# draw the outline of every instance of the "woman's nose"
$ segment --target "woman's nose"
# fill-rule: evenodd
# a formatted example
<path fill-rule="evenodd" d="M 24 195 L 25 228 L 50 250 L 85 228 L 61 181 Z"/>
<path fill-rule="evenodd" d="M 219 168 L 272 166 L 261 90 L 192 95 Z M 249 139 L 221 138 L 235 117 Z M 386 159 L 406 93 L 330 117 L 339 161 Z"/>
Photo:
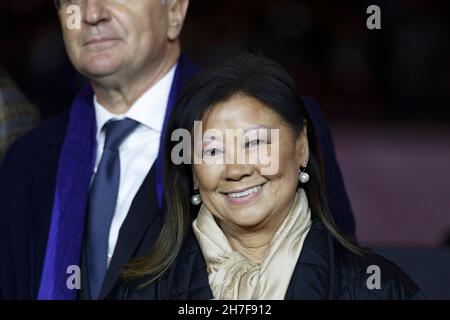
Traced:
<path fill-rule="evenodd" d="M 250 165 L 246 164 L 225 164 L 225 168 L 223 172 L 223 178 L 226 180 L 233 180 L 238 181 L 247 176 L 251 176 L 253 172 L 253 168 Z"/>

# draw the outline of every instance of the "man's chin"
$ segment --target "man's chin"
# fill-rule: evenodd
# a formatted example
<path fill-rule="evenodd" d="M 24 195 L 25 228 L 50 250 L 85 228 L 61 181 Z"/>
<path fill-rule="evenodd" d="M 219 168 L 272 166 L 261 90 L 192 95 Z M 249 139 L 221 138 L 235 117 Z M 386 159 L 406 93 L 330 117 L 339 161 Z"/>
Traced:
<path fill-rule="evenodd" d="M 97 69 L 93 70 L 87 70 L 84 72 L 83 73 L 86 77 L 92 80 L 98 80 L 108 78 L 113 76 L 116 74 L 116 70 L 104 69 Z"/>
<path fill-rule="evenodd" d="M 90 79 L 94 80 L 99 79 L 108 78 L 113 76 L 117 73 L 119 69 L 119 65 L 107 64 L 95 64 L 93 65 L 89 65 L 82 69 L 84 70 L 79 70 L 81 73 Z"/>
<path fill-rule="evenodd" d="M 121 58 L 108 52 L 98 53 L 94 53 L 84 52 L 84 56 L 79 54 L 77 61 L 72 61 L 75 66 L 77 67 L 78 71 L 89 78 L 94 77 L 101 77 L 110 75 L 119 69 L 121 64 Z"/>

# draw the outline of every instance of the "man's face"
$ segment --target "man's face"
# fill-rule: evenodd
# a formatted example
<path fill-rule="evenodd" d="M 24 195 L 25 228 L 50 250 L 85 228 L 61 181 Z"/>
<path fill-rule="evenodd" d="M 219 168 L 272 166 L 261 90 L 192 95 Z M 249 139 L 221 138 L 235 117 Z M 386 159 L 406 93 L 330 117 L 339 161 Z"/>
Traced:
<path fill-rule="evenodd" d="M 64 9 L 60 9 L 60 17 L 66 49 L 70 59 L 77 70 L 89 78 L 98 79 L 108 77 L 121 80 L 131 79 L 136 73 L 141 72 L 159 63 L 163 59 L 168 42 L 169 14 L 169 1 L 153 0 L 85 0 L 79 1 L 81 10 L 81 28 L 72 30 L 67 27 L 67 20 L 70 15 L 66 13 Z"/>

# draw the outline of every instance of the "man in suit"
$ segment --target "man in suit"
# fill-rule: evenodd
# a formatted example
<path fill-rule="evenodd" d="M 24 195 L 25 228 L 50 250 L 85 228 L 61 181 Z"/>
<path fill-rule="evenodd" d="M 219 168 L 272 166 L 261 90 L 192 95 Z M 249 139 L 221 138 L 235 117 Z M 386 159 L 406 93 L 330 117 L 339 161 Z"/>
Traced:
<path fill-rule="evenodd" d="M 162 149 L 161 140 L 170 111 L 181 88 L 197 70 L 181 52 L 178 37 L 181 31 L 188 5 L 188 0 L 109 1 L 87 0 L 81 2 L 82 22 L 81 29 L 70 30 L 66 26 L 68 1 L 57 1 L 67 53 L 77 70 L 90 79 L 90 84 L 75 97 L 70 113 L 64 114 L 32 132 L 15 144 L 7 155 L 0 172 L 0 298 L 13 299 L 101 299 L 107 295 L 119 278 L 121 268 L 130 260 L 147 254 L 157 237 L 162 223 Z M 306 98 L 306 103 L 324 150 L 326 164 L 330 171 L 329 182 L 332 208 L 337 207 L 336 216 L 343 218 L 351 233 L 354 228 L 354 223 L 341 175 L 336 161 L 329 131 L 317 106 Z M 81 291 L 77 275 L 77 266 L 81 266 Z"/>
<path fill-rule="evenodd" d="M 167 116 L 181 87 L 196 70 L 181 53 L 179 39 L 189 0 L 109 1 L 87 0 L 80 3 L 81 29 L 69 28 L 68 1 L 56 1 L 68 56 L 77 70 L 90 79 L 90 85 L 77 96 L 69 114 L 65 114 L 36 130 L 17 143 L 6 158 L 1 174 L 1 224 L 2 232 L 0 295 L 5 298 L 72 299 L 79 295 L 83 298 L 99 299 L 105 296 L 117 280 L 121 267 L 131 259 L 148 252 L 158 233 L 161 217 L 158 195 L 161 177 L 156 172 L 160 150 L 160 139 Z M 69 266 L 81 266 L 81 292 L 66 288 Z"/>

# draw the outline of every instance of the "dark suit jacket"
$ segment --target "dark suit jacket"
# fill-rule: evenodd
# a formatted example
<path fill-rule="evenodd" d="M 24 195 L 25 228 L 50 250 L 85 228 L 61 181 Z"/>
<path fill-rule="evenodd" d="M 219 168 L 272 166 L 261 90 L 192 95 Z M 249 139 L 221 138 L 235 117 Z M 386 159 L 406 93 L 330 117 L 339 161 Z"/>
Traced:
<path fill-rule="evenodd" d="M 68 122 L 68 113 L 65 113 L 33 131 L 18 141 L 9 151 L 2 164 L 0 171 L 0 299 L 35 299 L 38 293 L 50 226 L 56 180 L 56 174 L 61 147 L 64 140 Z M 116 249 L 101 293 L 104 297 L 117 281 L 121 268 L 129 259 L 143 255 L 148 252 L 156 238 L 161 225 L 161 215 L 154 197 L 155 174 L 150 172 L 134 200 L 127 217 L 120 231 Z M 311 98 L 305 97 L 304 101 L 318 135 L 325 162 L 328 191 L 331 211 L 338 225 L 347 233 L 354 234 L 354 219 L 336 159 L 329 129 L 317 105 Z M 187 61 L 183 62 L 180 80 L 182 86 L 195 74 L 195 67 Z"/>
<path fill-rule="evenodd" d="M 394 264 L 375 254 L 368 254 L 364 256 L 359 256 L 348 251 L 334 240 L 317 218 L 313 219 L 311 227 L 304 243 L 285 296 L 285 300 L 312 299 L 366 300 L 377 299 L 423 299 L 424 295 L 416 284 L 402 271 Z M 120 282 L 108 298 L 113 299 L 146 300 L 209 300 L 213 298 L 209 284 L 205 261 L 199 245 L 191 229 L 175 262 L 159 281 L 144 288 L 138 288 L 147 278 Z M 365 272 L 370 265 L 377 265 L 380 269 L 380 288 L 368 289 L 367 282 L 372 273 Z"/>

